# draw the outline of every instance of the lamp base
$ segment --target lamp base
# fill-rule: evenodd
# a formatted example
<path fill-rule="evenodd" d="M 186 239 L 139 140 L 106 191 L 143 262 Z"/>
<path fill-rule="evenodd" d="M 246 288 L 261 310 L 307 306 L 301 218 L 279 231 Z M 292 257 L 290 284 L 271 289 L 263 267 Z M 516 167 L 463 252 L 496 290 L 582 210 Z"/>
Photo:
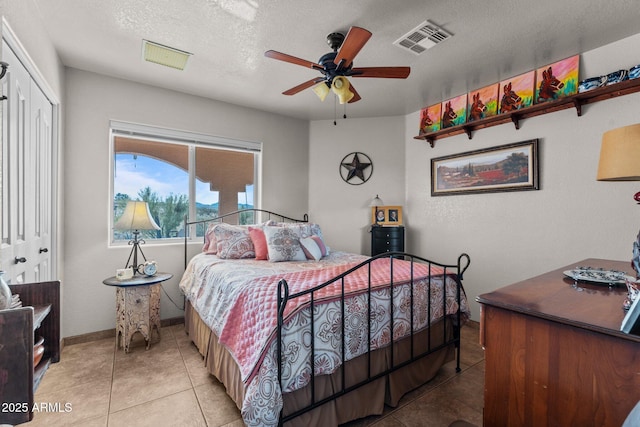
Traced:
<path fill-rule="evenodd" d="M 146 258 L 140 245 L 146 242 L 142 239 L 138 239 L 140 232 L 137 230 L 133 231 L 134 238 L 127 243 L 132 246 L 132 248 L 126 263 L 125 265 L 125 269 L 130 268 L 133 270 L 133 275 L 139 275 L 139 269 L 142 263 L 138 264 L 138 251 L 146 263 Z M 132 260 L 131 264 L 128 263 Z"/>

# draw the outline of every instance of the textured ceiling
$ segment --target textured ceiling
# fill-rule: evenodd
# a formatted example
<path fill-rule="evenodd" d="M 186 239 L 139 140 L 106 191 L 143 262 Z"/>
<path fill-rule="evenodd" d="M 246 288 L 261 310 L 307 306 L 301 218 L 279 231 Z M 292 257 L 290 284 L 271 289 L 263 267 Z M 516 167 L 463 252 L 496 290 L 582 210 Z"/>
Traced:
<path fill-rule="evenodd" d="M 293 96 L 284 96 L 282 92 L 320 74 L 310 69 L 266 58 L 263 52 L 272 49 L 314 62 L 330 50 L 325 37 L 335 31 L 345 32 L 353 25 L 368 29 L 374 34 L 354 60 L 355 67 L 384 66 L 411 66 L 409 79 L 350 79 L 363 99 L 346 107 L 349 117 L 370 117 L 404 115 L 434 103 L 635 34 L 640 30 L 640 8 L 637 0 L 617 0 L 605 3 L 593 0 L 474 0 L 327 0 L 321 1 L 297 0 L 33 0 L 39 8 L 43 21 L 64 65 L 303 119 L 333 119 L 335 111 L 333 94 L 322 103 L 310 89 Z M 395 46 L 393 42 L 427 19 L 454 35 L 418 57 Z M 149 40 L 193 53 L 184 72 L 142 61 L 142 39 Z M 337 105 L 337 113 L 342 116 L 343 106 Z"/>

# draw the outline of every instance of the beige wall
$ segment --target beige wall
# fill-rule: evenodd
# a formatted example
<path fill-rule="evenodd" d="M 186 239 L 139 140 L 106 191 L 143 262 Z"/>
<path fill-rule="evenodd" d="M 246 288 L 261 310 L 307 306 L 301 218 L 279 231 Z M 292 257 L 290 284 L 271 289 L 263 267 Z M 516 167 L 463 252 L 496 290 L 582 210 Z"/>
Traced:
<path fill-rule="evenodd" d="M 278 116 L 271 114 L 74 69 L 66 69 L 67 129 L 64 157 L 65 217 L 65 306 L 71 308 L 64 311 L 63 321 L 65 337 L 114 327 L 115 289 L 102 285 L 102 280 L 115 274 L 115 268 L 121 268 L 129 253 L 130 247 L 109 248 L 109 119 L 196 132 L 223 137 L 263 143 L 262 170 L 262 206 L 267 209 L 301 216 L 308 211 L 308 122 Z M 160 271 L 172 272 L 175 276 L 163 286 L 173 300 L 182 305 L 178 282 L 183 270 L 183 245 L 158 245 L 146 244 L 144 249 L 145 255 L 157 261 Z M 182 317 L 181 312 L 162 294 L 161 303 L 161 318 Z M 200 242 L 191 247 L 194 252 L 202 246 Z"/>
<path fill-rule="evenodd" d="M 60 237 L 64 243 L 59 271 L 63 281 L 63 336 L 71 336 L 113 327 L 115 291 L 101 284 L 127 258 L 127 248 L 108 249 L 108 152 L 108 120 L 113 119 L 201 132 L 225 137 L 264 142 L 262 206 L 299 216 L 308 211 L 312 220 L 321 224 L 329 245 L 338 249 L 369 254 L 369 200 L 378 193 L 386 203 L 403 205 L 407 228 L 407 251 L 444 261 L 452 261 L 463 250 L 472 256 L 472 265 L 464 281 L 470 298 L 512 282 L 589 257 L 627 260 L 640 223 L 640 212 L 632 199 L 640 184 L 596 182 L 595 177 L 601 134 L 608 129 L 639 122 L 640 94 L 634 94 L 583 107 L 583 117 L 578 118 L 573 109 L 524 120 L 519 131 L 507 124 L 475 132 L 472 141 L 461 135 L 439 141 L 433 149 L 423 142 L 415 140 L 419 112 L 405 116 L 340 120 L 335 127 L 331 121 L 314 121 L 310 123 L 72 69 L 64 70 L 47 35 L 40 30 L 38 12 L 31 1 L 0 0 L 0 10 L 62 103 L 61 174 L 60 216 L 64 221 Z M 533 138 L 540 139 L 541 191 L 431 198 L 429 167 L 431 158 Z M 640 34 L 582 55 L 581 76 L 597 75 L 640 63 Z M 361 150 L 374 160 L 374 172 L 371 180 L 360 186 L 347 185 L 339 176 L 339 161 L 348 153 Z M 173 300 L 181 300 L 176 284 L 182 271 L 182 247 L 149 245 L 144 252 L 158 260 L 161 269 L 177 275 L 166 287 Z M 162 318 L 182 315 L 163 295 Z M 473 303 L 473 317 L 478 319 L 478 305 Z"/>
<path fill-rule="evenodd" d="M 403 135 L 404 131 L 404 119 L 400 117 L 383 117 L 385 118 L 339 120 L 337 126 L 333 126 L 333 121 L 313 121 L 310 126 L 309 205 L 310 220 L 321 225 L 326 242 L 331 248 L 352 252 L 370 254 L 370 209 L 369 205 L 373 197 L 378 193 L 387 205 L 403 205 L 405 187 Z M 373 172 L 369 180 L 359 185 L 347 184 L 340 176 L 340 163 L 345 156 L 353 152 L 362 152 L 371 158 L 373 165 Z M 361 182 L 356 177 L 349 182 Z"/>
<path fill-rule="evenodd" d="M 575 108 L 524 120 L 517 131 L 511 123 L 477 131 L 471 140 L 462 135 L 438 141 L 432 150 L 426 143 L 411 139 L 411 131 L 419 120 L 417 113 L 407 117 L 406 168 L 408 177 L 406 205 L 410 215 L 411 250 L 433 257 L 452 259 L 464 250 L 471 255 L 472 264 L 465 278 L 467 293 L 473 300 L 478 295 L 526 278 L 588 258 L 630 260 L 633 242 L 640 227 L 640 209 L 633 200 L 634 193 L 640 190 L 640 184 L 631 182 L 599 182 L 595 180 L 602 134 L 610 129 L 639 122 L 640 92 L 582 107 L 582 116 L 578 117 Z M 540 140 L 540 191 L 431 197 L 429 167 L 430 158 L 536 138 Z M 581 55 L 581 76 L 596 76 L 640 63 L 640 34 Z M 475 302 L 472 307 L 474 319 L 479 319 L 479 306 Z"/>
<path fill-rule="evenodd" d="M 31 0 L 0 0 L 0 13 L 15 33 L 44 78 L 59 99 L 62 97 L 64 76 L 63 66 L 46 32 L 40 24 L 40 12 Z"/>
<path fill-rule="evenodd" d="M 310 137 L 311 168 L 309 205 L 312 216 L 328 229 L 329 245 L 343 249 L 369 253 L 367 226 L 369 219 L 368 200 L 378 192 L 386 204 L 403 204 L 406 229 L 407 251 L 444 262 L 454 262 L 461 252 L 468 252 L 473 262 L 464 280 L 467 292 L 472 301 L 478 295 L 537 274 L 591 257 L 630 260 L 632 244 L 640 227 L 640 209 L 632 199 L 640 184 L 631 182 L 599 182 L 595 180 L 601 137 L 605 130 L 639 122 L 640 92 L 586 106 L 581 117 L 572 109 L 523 120 L 518 131 L 510 123 L 477 131 L 471 141 L 464 135 L 438 140 L 435 148 L 413 138 L 418 132 L 419 112 L 403 117 L 404 124 L 400 126 L 397 118 L 348 119 L 333 127 L 331 122 L 312 122 Z M 540 140 L 540 191 L 430 197 L 430 158 L 533 139 Z M 581 76 L 598 75 L 640 63 L 640 34 L 582 55 Z M 347 185 L 338 178 L 337 164 L 344 154 L 356 150 L 370 154 L 376 167 L 371 183 L 355 187 Z M 472 302 L 473 319 L 479 320 L 479 306 Z"/>

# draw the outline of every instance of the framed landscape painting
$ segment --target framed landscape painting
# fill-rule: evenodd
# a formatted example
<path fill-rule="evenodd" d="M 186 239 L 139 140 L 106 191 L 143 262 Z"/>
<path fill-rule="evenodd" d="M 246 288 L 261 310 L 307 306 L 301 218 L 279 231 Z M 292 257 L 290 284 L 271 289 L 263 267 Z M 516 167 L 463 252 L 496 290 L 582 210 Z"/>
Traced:
<path fill-rule="evenodd" d="M 419 133 L 424 134 L 440 130 L 441 122 L 441 104 L 436 104 L 422 109 L 420 112 L 420 128 Z"/>
<path fill-rule="evenodd" d="M 514 191 L 535 190 L 539 189 L 538 180 L 538 139 L 499 146 L 431 159 L 431 196 Z"/>
<path fill-rule="evenodd" d="M 579 54 L 574 56 L 540 68 L 536 72 L 536 87 L 535 102 L 539 103 L 558 99 L 578 93 Z"/>

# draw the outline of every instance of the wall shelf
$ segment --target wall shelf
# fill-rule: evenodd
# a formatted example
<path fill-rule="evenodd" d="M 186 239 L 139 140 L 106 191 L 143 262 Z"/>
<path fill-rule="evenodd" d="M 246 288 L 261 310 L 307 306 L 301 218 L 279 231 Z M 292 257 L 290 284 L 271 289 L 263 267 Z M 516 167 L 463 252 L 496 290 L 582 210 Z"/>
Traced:
<path fill-rule="evenodd" d="M 461 134 L 466 134 L 470 140 L 476 130 L 512 122 L 517 130 L 520 126 L 520 121 L 527 118 L 571 108 L 575 108 L 578 116 L 582 116 L 582 106 L 588 104 L 616 97 L 638 92 L 640 91 L 640 79 L 633 79 L 580 93 L 557 100 L 533 105 L 513 112 L 501 114 L 483 119 L 474 121 L 428 133 L 415 136 L 414 139 L 426 140 L 434 148 L 436 140 Z"/>

